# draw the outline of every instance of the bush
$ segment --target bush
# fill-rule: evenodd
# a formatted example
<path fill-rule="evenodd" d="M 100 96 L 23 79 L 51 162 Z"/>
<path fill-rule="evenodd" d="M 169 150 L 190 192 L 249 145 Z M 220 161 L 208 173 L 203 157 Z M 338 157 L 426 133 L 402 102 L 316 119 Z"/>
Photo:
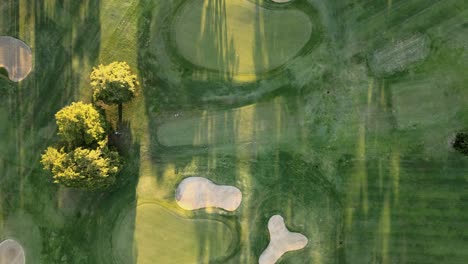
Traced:
<path fill-rule="evenodd" d="M 131 72 L 130 66 L 125 62 L 113 62 L 107 65 L 100 65 L 96 68 L 94 68 L 90 76 L 91 81 L 91 85 L 93 89 L 93 97 L 95 101 L 101 101 L 107 104 L 121 104 L 129 101 L 136 96 L 138 84 L 137 76 Z"/>
<path fill-rule="evenodd" d="M 58 134 L 63 142 L 65 142 L 69 149 L 86 146 L 89 147 L 96 147 L 98 142 L 102 141 L 105 137 L 104 120 L 96 109 L 91 104 L 87 104 L 81 102 L 73 103 L 69 106 L 65 107 L 55 114 L 58 130 Z"/>
<path fill-rule="evenodd" d="M 63 148 L 57 149 L 53 147 L 49 147 L 42 156 L 41 162 L 46 170 L 52 171 L 54 183 L 58 183 L 67 187 L 80 188 L 84 188 L 89 190 L 102 189 L 110 186 L 115 183 L 117 173 L 120 171 L 120 162 L 118 153 L 110 150 L 106 147 L 99 147 L 95 149 L 88 149 L 79 147 L 67 153 Z M 105 146 L 105 143 L 100 144 Z"/>
<path fill-rule="evenodd" d="M 45 170 L 51 172 L 55 183 L 61 184 L 67 187 L 80 188 L 91 190 L 106 188 L 114 184 L 116 180 L 116 176 L 121 168 L 121 164 L 118 153 L 109 149 L 105 131 L 105 124 L 104 120 L 97 110 L 90 104 L 85 104 L 81 102 L 77 102 L 63 108 L 55 115 L 58 128 L 58 133 L 60 140 L 56 147 L 49 147 L 41 157 L 41 162 Z"/>
<path fill-rule="evenodd" d="M 465 155 L 468 155 L 468 133 L 463 132 L 459 132 L 456 136 L 454 142 L 453 140 L 453 145 L 454 149 Z"/>

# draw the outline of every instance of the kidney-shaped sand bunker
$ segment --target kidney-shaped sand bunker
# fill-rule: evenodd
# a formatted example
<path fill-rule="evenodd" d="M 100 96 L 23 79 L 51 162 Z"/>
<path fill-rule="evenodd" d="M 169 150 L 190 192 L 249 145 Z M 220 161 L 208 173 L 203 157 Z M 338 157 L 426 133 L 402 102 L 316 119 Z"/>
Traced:
<path fill-rule="evenodd" d="M 238 188 L 232 186 L 218 185 L 207 179 L 200 177 L 189 177 L 182 181 L 177 188 L 175 197 L 179 206 L 187 210 L 194 210 L 212 207 L 221 208 L 228 211 L 235 211 L 240 205 L 242 198 L 242 194 Z"/>
<path fill-rule="evenodd" d="M 9 75 L 9 79 L 15 82 L 19 82 L 28 76 L 32 69 L 32 52 L 30 48 L 27 44 L 22 41 L 12 37 L 6 36 L 0 36 L 0 67 L 5 68 Z"/>

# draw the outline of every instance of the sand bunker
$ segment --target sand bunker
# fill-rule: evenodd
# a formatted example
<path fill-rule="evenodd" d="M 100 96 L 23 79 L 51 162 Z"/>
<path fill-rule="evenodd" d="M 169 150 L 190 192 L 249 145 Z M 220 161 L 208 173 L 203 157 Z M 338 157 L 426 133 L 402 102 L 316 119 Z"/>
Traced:
<path fill-rule="evenodd" d="M 19 243 L 14 240 L 10 239 L 1 242 L 0 244 L 0 264 L 24 264 L 25 262 L 25 256 L 24 251 L 22 247 Z"/>
<path fill-rule="evenodd" d="M 175 197 L 179 206 L 187 210 L 193 210 L 211 207 L 221 208 L 228 211 L 235 211 L 239 206 L 242 199 L 242 194 L 238 188 L 232 186 L 218 185 L 207 179 L 200 177 L 189 177 L 182 181 L 177 188 Z"/>
<path fill-rule="evenodd" d="M 9 76 L 9 79 L 15 82 L 19 82 L 28 76 L 32 69 L 32 52 L 30 48 L 23 42 L 17 39 L 11 37 L 5 36 L 0 36 L 0 67 L 4 67 L 7 71 Z"/>
<path fill-rule="evenodd" d="M 261 255 L 259 259 L 259 264 L 271 264 L 276 263 L 279 258 L 284 254 L 289 251 L 299 250 L 305 247 L 308 243 L 308 239 L 303 235 L 299 233 L 295 233 L 288 231 L 285 225 L 284 220 L 280 215 L 275 215 L 270 218 L 268 223 L 268 227 L 270 235 L 270 242 L 268 246 Z"/>
<path fill-rule="evenodd" d="M 293 0 L 272 0 L 273 2 L 278 3 L 286 3 L 291 1 Z"/>

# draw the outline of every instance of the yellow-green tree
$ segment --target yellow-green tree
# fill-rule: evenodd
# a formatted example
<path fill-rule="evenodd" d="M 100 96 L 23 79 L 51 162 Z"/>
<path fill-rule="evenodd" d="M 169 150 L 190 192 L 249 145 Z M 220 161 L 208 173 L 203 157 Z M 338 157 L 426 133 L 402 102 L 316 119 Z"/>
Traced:
<path fill-rule="evenodd" d="M 82 102 L 75 102 L 70 105 L 65 107 L 55 114 L 58 130 L 58 134 L 62 142 L 66 143 L 66 146 L 71 149 L 81 146 L 92 147 L 96 147 L 98 142 L 103 140 L 106 136 L 104 127 L 105 125 L 103 118 L 95 108 L 90 104 L 86 104 Z"/>
<path fill-rule="evenodd" d="M 42 156 L 41 161 L 45 171 L 51 171 L 55 183 L 61 184 L 67 187 L 80 188 L 91 190 L 104 188 L 110 186 L 115 182 L 116 176 L 121 168 L 121 164 L 118 153 L 108 148 L 104 120 L 97 110 L 90 104 L 86 104 L 81 102 L 77 102 L 63 108 L 55 114 L 58 130 L 58 135 L 60 140 L 56 147 L 49 147 Z"/>
<path fill-rule="evenodd" d="M 100 65 L 94 68 L 90 76 L 92 89 L 93 89 L 93 97 L 95 101 L 101 101 L 108 105 L 113 104 L 118 104 L 119 108 L 119 122 L 122 122 L 122 104 L 128 102 L 136 96 L 139 83 L 136 75 L 132 73 L 130 66 L 125 62 L 113 62 L 107 65 Z"/>
<path fill-rule="evenodd" d="M 110 186 L 114 184 L 121 165 L 119 159 L 118 153 L 110 150 L 106 147 L 99 147 L 95 149 L 88 149 L 79 147 L 69 152 L 65 152 L 63 148 L 58 149 L 53 147 L 49 147 L 42 156 L 41 162 L 46 170 L 51 171 L 53 176 L 54 182 L 68 187 L 77 188 L 81 188 L 89 190 L 102 189 Z"/>

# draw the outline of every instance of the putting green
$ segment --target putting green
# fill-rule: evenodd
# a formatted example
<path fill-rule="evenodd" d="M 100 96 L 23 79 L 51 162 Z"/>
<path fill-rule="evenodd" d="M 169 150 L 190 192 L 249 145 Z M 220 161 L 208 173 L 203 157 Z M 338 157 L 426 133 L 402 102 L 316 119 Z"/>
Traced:
<path fill-rule="evenodd" d="M 230 228 L 222 222 L 213 220 L 197 220 L 185 219 L 177 216 L 161 206 L 155 203 L 143 203 L 138 206 L 136 210 L 136 216 L 134 211 L 124 212 L 118 220 L 114 228 L 112 240 L 113 252 L 115 260 L 119 263 L 133 263 L 132 259 L 136 259 L 136 263 L 141 264 L 164 263 L 168 264 L 173 263 L 181 263 L 188 264 L 193 263 L 208 262 L 213 259 L 217 259 L 227 255 L 233 240 L 233 234 Z M 127 253 L 132 251 L 128 249 L 128 245 L 133 245 L 133 256 Z"/>
<path fill-rule="evenodd" d="M 210 70 L 224 73 L 236 80 L 253 80 L 257 74 L 261 74 L 280 66 L 298 54 L 306 45 L 311 38 L 314 27 L 308 15 L 302 11 L 295 9 L 268 9 L 245 0 L 236 0 L 224 1 L 220 4 L 214 4 L 213 1 L 205 0 L 203 1 L 187 1 L 176 14 L 173 26 L 173 36 L 177 49 L 181 56 L 196 66 Z"/>
<path fill-rule="evenodd" d="M 206 111 L 198 115 L 194 115 L 187 118 L 175 118 L 164 123 L 158 128 L 158 140 L 162 145 L 171 147 L 178 146 L 211 146 L 228 145 L 234 143 L 241 144 L 255 142 L 268 145 L 276 143 L 289 142 L 296 140 L 299 135 L 300 121 L 289 113 L 286 105 L 280 100 L 276 100 L 271 102 L 254 104 L 235 109 L 219 111 Z"/>

